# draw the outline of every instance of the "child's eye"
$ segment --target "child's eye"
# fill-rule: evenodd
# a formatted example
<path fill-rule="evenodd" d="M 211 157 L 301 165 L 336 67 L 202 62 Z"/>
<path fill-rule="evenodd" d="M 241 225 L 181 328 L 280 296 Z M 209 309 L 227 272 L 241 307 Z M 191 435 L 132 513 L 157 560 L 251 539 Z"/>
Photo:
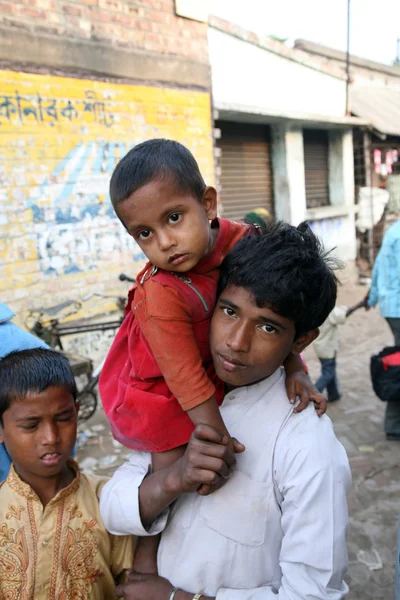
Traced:
<path fill-rule="evenodd" d="M 262 331 L 266 332 L 267 333 L 275 333 L 276 331 L 276 330 L 273 326 L 266 324 L 261 326 L 260 326 Z"/>
<path fill-rule="evenodd" d="M 37 425 L 35 422 L 34 424 L 28 425 L 22 425 L 21 428 L 25 431 L 31 431 L 35 429 L 36 429 Z"/>
<path fill-rule="evenodd" d="M 66 417 L 58 418 L 58 421 L 61 422 L 68 422 L 72 421 L 73 416 L 70 416 Z"/>
<path fill-rule="evenodd" d="M 139 239 L 144 240 L 148 239 L 152 234 L 150 230 L 142 230 L 137 236 Z"/>
<path fill-rule="evenodd" d="M 222 307 L 223 313 L 230 317 L 236 316 L 234 315 L 236 314 L 235 312 L 232 308 L 224 307 Z"/>
<path fill-rule="evenodd" d="M 174 224 L 179 222 L 182 218 L 182 214 L 178 213 L 174 213 L 170 215 L 168 219 L 169 222 Z"/>

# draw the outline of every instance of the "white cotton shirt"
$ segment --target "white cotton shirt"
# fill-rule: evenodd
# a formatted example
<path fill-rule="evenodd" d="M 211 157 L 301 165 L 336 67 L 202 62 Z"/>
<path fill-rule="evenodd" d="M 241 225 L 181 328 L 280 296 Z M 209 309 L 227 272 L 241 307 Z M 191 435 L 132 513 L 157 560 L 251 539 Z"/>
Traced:
<path fill-rule="evenodd" d="M 100 507 L 105 526 L 111 533 L 145 536 L 163 532 L 158 554 L 158 572 L 175 586 L 188 592 L 214 596 L 219 600 L 338 600 L 346 596 L 348 589 L 343 580 L 347 567 L 346 535 L 348 522 L 346 495 L 351 483 L 350 469 L 345 451 L 334 435 L 330 419 L 325 415 L 319 419 L 312 404 L 300 414 L 294 414 L 287 397 L 283 372 L 279 370 L 269 378 L 251 386 L 239 388 L 227 394 L 221 407 L 221 414 L 230 433 L 246 445 L 246 452 L 237 456 L 237 469 L 222 488 L 208 497 L 191 494 L 184 495 L 157 519 L 149 532 L 144 529 L 141 522 L 138 503 L 138 489 L 148 469 L 150 454 L 137 452 L 132 454 L 128 462 L 119 468 L 103 489 Z"/>
<path fill-rule="evenodd" d="M 331 312 L 326 320 L 319 329 L 320 329 L 320 334 L 313 343 L 313 346 L 318 357 L 321 358 L 330 359 L 335 357 L 339 349 L 339 331 L 338 326 L 344 323 L 346 319 L 348 308 L 347 306 L 336 306 Z"/>

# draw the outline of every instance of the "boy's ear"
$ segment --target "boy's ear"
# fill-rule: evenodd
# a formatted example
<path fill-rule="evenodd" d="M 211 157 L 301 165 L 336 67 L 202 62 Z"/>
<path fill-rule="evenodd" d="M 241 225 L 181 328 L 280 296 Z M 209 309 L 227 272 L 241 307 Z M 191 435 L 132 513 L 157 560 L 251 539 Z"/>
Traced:
<path fill-rule="evenodd" d="M 295 354 L 299 354 L 304 351 L 304 349 L 308 346 L 318 337 L 320 332 L 318 328 L 315 328 L 297 338 L 293 345 L 292 352 Z"/>
<path fill-rule="evenodd" d="M 204 192 L 202 201 L 208 218 L 210 221 L 214 220 L 217 216 L 217 193 L 215 187 L 207 186 Z"/>

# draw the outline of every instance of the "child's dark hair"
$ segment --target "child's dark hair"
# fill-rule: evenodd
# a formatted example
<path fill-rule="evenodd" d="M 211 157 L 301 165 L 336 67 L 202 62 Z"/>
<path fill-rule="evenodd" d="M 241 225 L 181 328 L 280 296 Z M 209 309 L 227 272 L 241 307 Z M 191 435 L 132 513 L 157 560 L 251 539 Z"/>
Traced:
<path fill-rule="evenodd" d="M 247 289 L 254 297 L 258 307 L 270 306 L 276 313 L 295 322 L 296 337 L 320 326 L 326 319 L 334 307 L 336 302 L 338 280 L 333 270 L 341 267 L 339 261 L 324 251 L 322 244 L 305 221 L 297 227 L 281 222 L 265 226 L 266 230 L 261 234 L 250 235 L 240 240 L 227 256 L 221 266 L 221 274 L 219 284 L 219 294 L 230 284 Z"/>
<path fill-rule="evenodd" d="M 25 399 L 30 393 L 40 393 L 52 386 L 63 387 L 70 392 L 75 400 L 77 396 L 76 383 L 68 359 L 58 352 L 49 349 L 38 348 L 13 352 L 4 357 L 0 362 L 0 421 L 2 425 L 3 414 L 11 405 L 12 401 Z"/>
<path fill-rule="evenodd" d="M 203 196 L 206 186 L 194 156 L 186 147 L 176 141 L 165 139 L 151 139 L 135 146 L 117 164 L 110 181 L 110 195 L 112 203 L 115 209 L 134 192 L 152 181 L 170 178 L 177 191 L 181 193 L 188 193 L 201 200 Z"/>

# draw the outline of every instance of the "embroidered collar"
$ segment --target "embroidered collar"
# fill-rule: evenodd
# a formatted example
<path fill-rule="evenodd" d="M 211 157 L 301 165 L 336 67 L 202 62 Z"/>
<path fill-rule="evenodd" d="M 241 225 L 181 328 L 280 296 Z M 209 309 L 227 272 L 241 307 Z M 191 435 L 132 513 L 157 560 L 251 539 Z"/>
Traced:
<path fill-rule="evenodd" d="M 27 499 L 31 499 L 40 502 L 40 500 L 36 493 L 31 487 L 31 486 L 22 480 L 16 472 L 13 464 L 12 463 L 9 474 L 6 480 L 11 489 L 21 496 L 25 497 Z M 75 473 L 75 477 L 71 484 L 59 491 L 53 499 L 49 503 L 46 508 L 51 505 L 55 504 L 69 496 L 79 488 L 81 476 L 80 470 L 78 464 L 71 458 L 69 458 L 67 464 Z"/>

